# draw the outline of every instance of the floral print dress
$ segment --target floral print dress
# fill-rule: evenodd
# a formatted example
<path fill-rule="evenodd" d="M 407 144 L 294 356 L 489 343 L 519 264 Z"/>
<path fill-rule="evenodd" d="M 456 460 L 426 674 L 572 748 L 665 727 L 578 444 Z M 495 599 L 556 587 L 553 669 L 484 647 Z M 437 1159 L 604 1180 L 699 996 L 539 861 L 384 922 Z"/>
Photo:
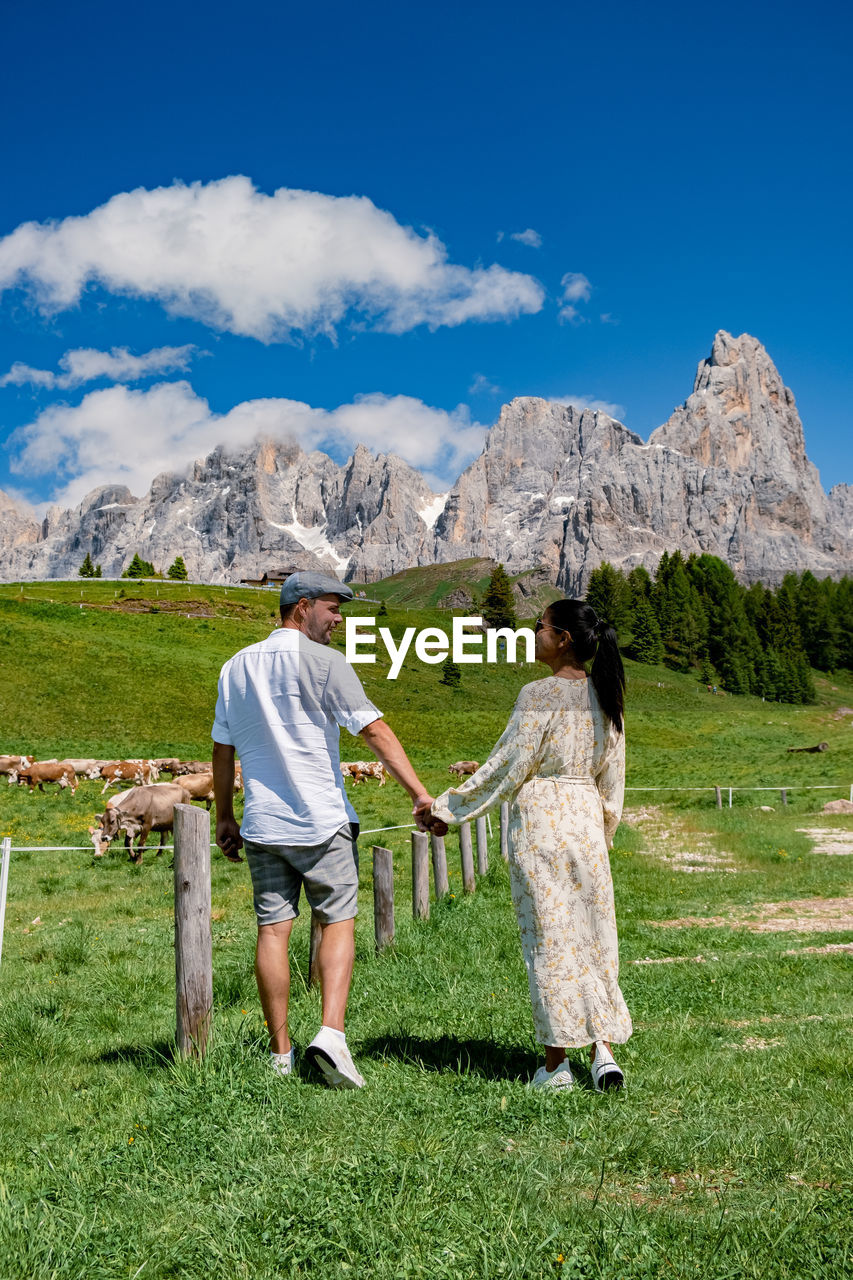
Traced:
<path fill-rule="evenodd" d="M 436 799 L 432 812 L 448 824 L 474 819 L 504 800 L 510 801 L 509 858 L 512 895 L 519 925 L 532 1002 L 536 1041 L 554 1047 L 579 1047 L 600 1039 L 624 1044 L 632 1033 L 631 1019 L 618 984 L 618 945 L 608 852 L 622 813 L 625 769 L 625 734 L 617 732 L 601 708 L 590 680 L 550 677 L 522 687 L 508 725 L 487 762 L 460 786 L 451 788 Z"/>

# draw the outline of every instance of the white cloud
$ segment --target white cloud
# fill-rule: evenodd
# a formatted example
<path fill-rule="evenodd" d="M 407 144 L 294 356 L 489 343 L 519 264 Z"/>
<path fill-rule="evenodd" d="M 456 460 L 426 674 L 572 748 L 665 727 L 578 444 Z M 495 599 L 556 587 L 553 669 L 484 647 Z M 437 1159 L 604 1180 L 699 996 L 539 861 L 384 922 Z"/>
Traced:
<path fill-rule="evenodd" d="M 487 429 L 471 419 L 467 407 L 461 406 L 449 413 L 407 396 L 366 395 L 332 410 L 319 409 L 294 400 L 266 399 L 242 402 L 224 414 L 215 414 L 186 381 L 161 383 L 143 390 L 120 385 L 88 393 L 79 405 L 55 404 L 44 410 L 32 423 L 12 433 L 12 471 L 23 476 L 53 475 L 61 478 L 51 498 L 64 506 L 75 504 L 91 489 L 105 484 L 124 484 L 139 496 L 147 490 L 154 476 L 164 471 L 180 472 L 221 443 L 236 450 L 260 437 L 297 440 L 305 450 L 321 448 L 345 455 L 361 442 L 375 451 L 396 453 L 423 472 L 429 483 L 443 488 L 481 451 Z"/>
<path fill-rule="evenodd" d="M 321 332 L 331 336 L 348 315 L 385 332 L 401 333 L 423 324 L 433 327 L 508 318 L 541 310 L 545 290 L 533 277 L 498 266 L 468 268 L 449 262 L 446 248 L 433 233 L 421 235 L 363 197 L 340 197 L 283 188 L 269 196 L 255 189 L 248 177 L 232 176 L 217 181 L 122 192 L 88 214 L 48 223 L 25 223 L 0 241 L 0 289 L 27 287 L 48 314 L 75 306 L 88 283 L 99 285 L 114 293 L 157 299 L 171 313 L 194 318 L 216 328 L 270 342 Z"/>
<path fill-rule="evenodd" d="M 118 382 L 131 382 L 156 374 L 187 368 L 196 350 L 193 344 L 176 347 L 164 347 L 151 350 L 138 356 L 131 354 L 127 348 L 113 348 L 108 352 L 90 348 L 81 348 L 68 351 L 59 360 L 60 373 L 37 369 L 16 361 L 7 373 L 0 378 L 0 387 L 28 385 L 52 388 L 70 388 L 100 378 Z"/>
<path fill-rule="evenodd" d="M 30 385 L 50 388 L 56 386 L 56 375 L 50 371 L 35 368 L 17 360 L 5 375 L 0 378 L 0 387 Z"/>
<path fill-rule="evenodd" d="M 541 234 L 530 227 L 521 232 L 511 233 L 509 238 L 520 243 L 533 248 L 541 248 L 543 241 Z"/>
<path fill-rule="evenodd" d="M 498 394 L 501 389 L 499 385 L 493 382 L 482 373 L 477 373 L 473 379 L 468 389 L 469 394 L 475 395 L 480 394 Z"/>
<path fill-rule="evenodd" d="M 582 273 L 568 272 L 561 278 L 561 285 L 563 290 L 560 300 L 559 320 L 574 323 L 584 323 L 575 303 L 589 301 L 592 287 L 587 277 Z"/>
<path fill-rule="evenodd" d="M 622 423 L 626 412 L 625 407 L 620 404 L 582 395 L 567 394 L 560 396 L 548 396 L 549 400 L 555 403 L 573 407 L 579 410 L 588 409 L 602 412 Z"/>

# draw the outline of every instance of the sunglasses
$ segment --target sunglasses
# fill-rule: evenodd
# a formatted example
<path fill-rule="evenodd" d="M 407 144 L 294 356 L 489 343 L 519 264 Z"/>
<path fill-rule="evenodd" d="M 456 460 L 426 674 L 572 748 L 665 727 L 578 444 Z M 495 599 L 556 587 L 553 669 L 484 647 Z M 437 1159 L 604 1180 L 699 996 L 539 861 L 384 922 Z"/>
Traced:
<path fill-rule="evenodd" d="M 536 619 L 534 626 L 534 633 L 538 633 L 543 629 L 550 629 L 561 632 L 565 634 L 569 634 L 567 629 L 556 627 L 551 624 L 544 623 L 541 617 Z"/>

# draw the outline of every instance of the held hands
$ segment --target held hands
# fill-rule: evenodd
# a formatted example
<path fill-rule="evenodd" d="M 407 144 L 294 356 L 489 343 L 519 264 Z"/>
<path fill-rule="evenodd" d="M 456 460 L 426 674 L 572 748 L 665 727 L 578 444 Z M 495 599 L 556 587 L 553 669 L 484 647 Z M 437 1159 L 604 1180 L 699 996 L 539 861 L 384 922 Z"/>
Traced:
<path fill-rule="evenodd" d="M 228 860 L 235 863 L 244 862 L 238 853 L 244 844 L 239 830 L 239 826 L 234 817 L 219 819 L 216 824 L 216 843 Z"/>
<path fill-rule="evenodd" d="M 438 836 L 444 836 L 448 829 L 447 824 L 432 814 L 431 809 L 434 799 L 429 795 L 425 793 L 415 799 L 413 810 L 413 816 L 420 832 L 430 832 Z"/>

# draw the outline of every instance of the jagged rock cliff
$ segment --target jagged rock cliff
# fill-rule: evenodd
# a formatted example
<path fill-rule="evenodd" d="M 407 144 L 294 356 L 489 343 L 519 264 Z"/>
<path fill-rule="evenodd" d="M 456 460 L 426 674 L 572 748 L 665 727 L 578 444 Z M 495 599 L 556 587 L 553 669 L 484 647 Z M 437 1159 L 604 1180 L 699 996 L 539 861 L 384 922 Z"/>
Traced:
<path fill-rule="evenodd" d="M 777 582 L 785 572 L 808 568 L 819 574 L 853 572 L 853 488 L 840 484 L 827 496 L 805 452 L 803 430 L 793 399 L 761 343 L 746 334 L 736 339 L 721 330 L 698 370 L 692 394 L 646 442 L 606 414 L 527 397 L 505 405 L 481 452 L 448 495 L 434 495 L 418 472 L 393 455 L 374 456 L 362 445 L 344 466 L 292 443 L 263 441 L 234 454 L 221 445 L 186 476 L 159 475 L 143 499 L 118 486 L 96 489 L 73 511 L 50 510 L 42 523 L 28 517 L 11 501 L 0 499 L 0 573 L 5 580 L 74 576 L 87 550 L 106 576 L 117 576 L 137 552 L 162 569 L 181 553 L 192 579 L 224 583 L 290 568 L 326 568 L 350 580 L 371 581 L 410 566 L 480 556 L 502 560 L 512 573 L 539 566 L 566 592 L 581 593 L 591 572 L 604 558 L 627 569 L 641 562 L 652 568 L 664 550 L 707 551 L 725 558 L 743 579 Z"/>
<path fill-rule="evenodd" d="M 9 533 L 0 533 L 4 579 L 74 576 L 87 551 L 106 577 L 118 577 L 136 552 L 163 569 L 180 553 L 193 580 L 230 582 L 285 568 L 318 568 L 347 577 L 375 578 L 413 563 L 429 534 L 429 508 L 436 498 L 420 475 L 395 456 L 374 457 L 361 445 L 344 468 L 319 451 L 306 455 L 297 445 L 264 441 L 232 455 L 221 445 L 186 476 L 158 475 L 144 499 L 137 499 L 123 486 L 93 490 L 74 511 L 50 510 L 41 526 L 27 526 L 13 541 Z M 0 507 L 0 530 L 6 530 L 4 511 Z"/>
<path fill-rule="evenodd" d="M 604 559 L 627 569 L 641 563 L 651 568 L 664 550 L 708 551 L 728 561 L 742 579 L 776 582 L 788 571 L 809 568 L 821 575 L 853 571 L 853 494 L 848 486 L 838 486 L 828 498 L 805 452 L 803 431 L 793 398 L 761 344 L 746 334 L 737 339 L 722 331 L 716 336 L 710 357 L 699 364 L 692 396 L 646 442 L 603 413 L 566 407 L 527 397 L 505 406 L 479 458 L 461 475 L 436 526 L 436 559 L 490 554 L 501 558 L 512 572 L 538 562 L 551 567 L 556 583 L 572 594 L 582 591 L 592 569 Z"/>

